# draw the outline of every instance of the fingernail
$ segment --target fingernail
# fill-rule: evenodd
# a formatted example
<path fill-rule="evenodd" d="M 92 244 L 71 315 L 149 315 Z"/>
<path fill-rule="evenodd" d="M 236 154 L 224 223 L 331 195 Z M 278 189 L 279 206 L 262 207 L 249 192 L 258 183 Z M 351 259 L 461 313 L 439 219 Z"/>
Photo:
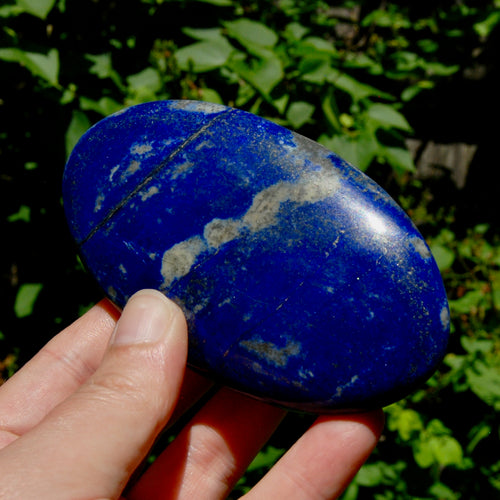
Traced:
<path fill-rule="evenodd" d="M 169 331 L 173 316 L 174 306 L 160 292 L 153 290 L 142 290 L 131 297 L 123 310 L 122 314 L 116 325 L 114 333 L 111 342 L 115 345 L 127 345 L 143 343 L 154 343 L 162 339 Z"/>

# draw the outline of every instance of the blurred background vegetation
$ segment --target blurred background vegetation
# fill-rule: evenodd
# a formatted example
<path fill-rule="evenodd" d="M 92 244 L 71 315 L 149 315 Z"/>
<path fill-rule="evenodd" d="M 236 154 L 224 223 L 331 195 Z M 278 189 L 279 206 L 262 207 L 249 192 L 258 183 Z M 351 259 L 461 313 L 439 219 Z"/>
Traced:
<path fill-rule="evenodd" d="M 415 394 L 387 408 L 387 428 L 377 449 L 345 494 L 343 499 L 438 499 L 442 500 L 500 498 L 500 269 L 498 155 L 500 0 L 345 1 L 293 0 L 3 0 L 0 6 L 0 192 L 1 256 L 0 375 L 5 380 L 51 337 L 101 298 L 101 292 L 82 268 L 68 233 L 61 205 L 60 185 L 65 159 L 82 133 L 94 122 L 125 106 L 157 99 L 198 99 L 231 105 L 254 112 L 321 142 L 375 178 L 408 212 L 432 248 L 447 287 L 453 322 L 449 352 L 437 373 Z M 234 498 L 247 490 L 311 422 L 310 416 L 290 415 L 235 489 Z"/>

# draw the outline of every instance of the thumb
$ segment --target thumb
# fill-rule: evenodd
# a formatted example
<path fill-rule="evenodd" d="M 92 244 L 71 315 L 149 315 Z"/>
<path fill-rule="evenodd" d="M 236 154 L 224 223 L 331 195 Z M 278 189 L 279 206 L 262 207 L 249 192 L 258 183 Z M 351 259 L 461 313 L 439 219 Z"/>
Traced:
<path fill-rule="evenodd" d="M 76 392 L 52 411 L 39 425 L 4 449 L 0 457 L 0 468 L 3 477 L 0 492 L 1 498 L 113 498 L 119 496 L 130 476 L 145 455 L 175 407 L 183 377 L 187 354 L 187 337 L 184 317 L 180 309 L 160 293 L 152 290 L 142 290 L 130 299 L 117 324 L 106 353 L 100 366 L 91 378 Z"/>

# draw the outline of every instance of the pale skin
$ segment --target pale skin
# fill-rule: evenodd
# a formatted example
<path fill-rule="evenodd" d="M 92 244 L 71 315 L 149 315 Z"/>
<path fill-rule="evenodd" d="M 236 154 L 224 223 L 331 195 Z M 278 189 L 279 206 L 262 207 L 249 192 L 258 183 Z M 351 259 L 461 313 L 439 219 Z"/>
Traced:
<path fill-rule="evenodd" d="M 177 418 L 210 388 L 210 382 L 186 368 L 187 348 L 187 327 L 181 310 L 159 292 L 143 290 L 132 297 L 121 314 L 105 299 L 54 338 L 28 363 L 0 388 L 0 498 L 45 499 L 201 499 L 212 500 L 226 498 L 253 458 L 271 435 L 285 415 L 283 410 L 223 388 L 216 392 L 144 474 L 132 476 L 162 429 Z M 376 445 L 383 427 L 383 416 L 381 410 L 350 415 L 320 416 L 255 487 L 245 496 L 245 500 L 284 498 L 288 500 L 337 499 Z"/>

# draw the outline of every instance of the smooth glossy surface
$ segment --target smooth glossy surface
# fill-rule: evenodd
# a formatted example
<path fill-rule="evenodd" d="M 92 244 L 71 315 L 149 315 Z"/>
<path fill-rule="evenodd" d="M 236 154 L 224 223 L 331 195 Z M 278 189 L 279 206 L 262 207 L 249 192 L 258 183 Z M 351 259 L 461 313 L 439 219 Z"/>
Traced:
<path fill-rule="evenodd" d="M 445 353 L 448 335 L 449 312 L 440 274 L 425 242 L 406 215 L 381 188 L 362 173 L 316 143 L 254 115 L 218 105 L 185 101 L 166 101 L 136 106 L 106 118 L 88 131 L 75 148 L 67 164 L 64 179 L 64 204 L 71 230 L 85 262 L 107 294 L 121 306 L 138 288 L 158 288 L 182 306 L 188 318 L 190 341 L 189 363 L 220 381 L 259 398 L 300 410 L 321 411 L 366 408 L 387 404 L 407 394 L 430 375 Z"/>

